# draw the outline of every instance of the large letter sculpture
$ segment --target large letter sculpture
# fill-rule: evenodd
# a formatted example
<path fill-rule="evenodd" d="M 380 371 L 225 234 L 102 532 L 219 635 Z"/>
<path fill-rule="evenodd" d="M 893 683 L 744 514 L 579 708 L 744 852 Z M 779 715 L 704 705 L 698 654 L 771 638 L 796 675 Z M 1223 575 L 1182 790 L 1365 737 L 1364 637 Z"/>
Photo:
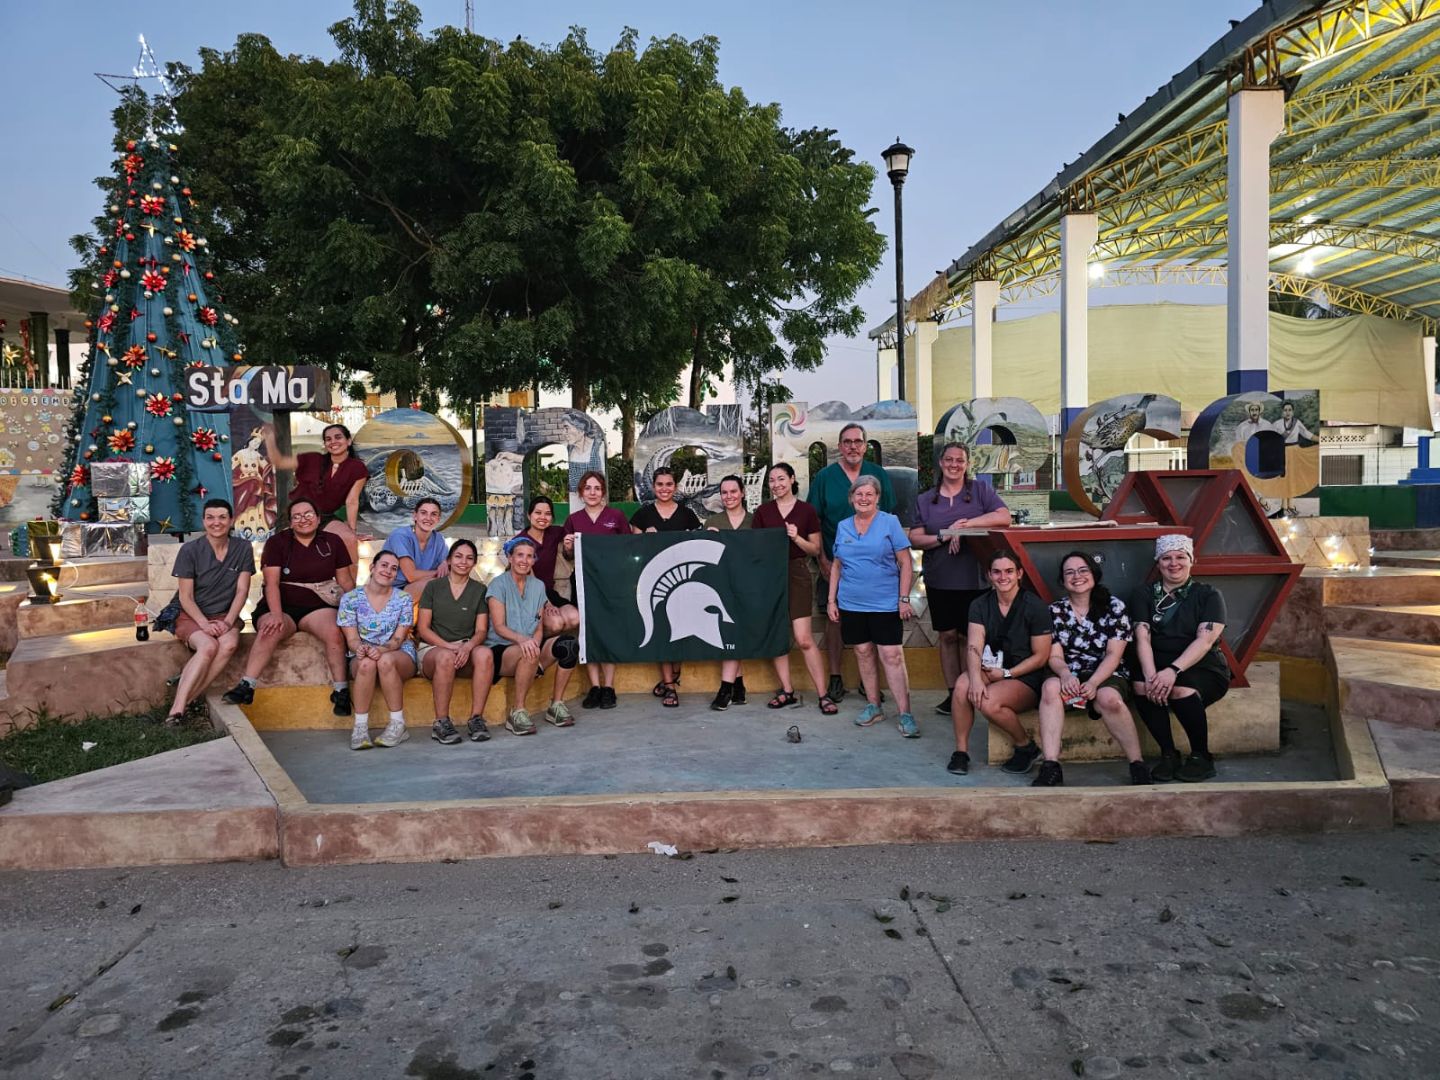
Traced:
<path fill-rule="evenodd" d="M 1111 397 L 1088 407 L 1077 416 L 1065 433 L 1062 445 L 1063 483 L 1080 510 L 1097 517 L 1115 493 L 1128 470 L 1126 445 L 1134 435 L 1141 434 L 1164 440 L 1180 438 L 1180 404 L 1176 399 L 1163 395 L 1148 393 Z"/>
<path fill-rule="evenodd" d="M 1009 488 L 1010 478 L 1018 473 L 1038 473 L 1050 460 L 1050 438 L 1046 419 L 1031 403 L 1015 397 L 988 397 L 960 402 L 944 413 L 936 427 L 934 445 L 936 461 L 946 442 L 962 442 L 969 448 L 972 472 L 979 474 L 997 474 L 1007 478 L 1006 483 L 997 485 L 1018 524 L 1041 524 L 1049 520 L 1048 491 L 1018 492 Z M 978 441 L 982 433 L 989 433 L 991 441 L 983 444 Z"/>
<path fill-rule="evenodd" d="M 1319 391 L 1313 390 L 1285 390 L 1274 393 L 1255 391 L 1226 396 L 1210 404 L 1198 416 L 1189 437 L 1188 465 L 1190 469 L 1238 469 L 1244 474 L 1252 490 L 1269 499 L 1291 499 L 1309 492 L 1319 483 L 1320 463 L 1319 435 L 1320 417 Z"/>
<path fill-rule="evenodd" d="M 791 402 L 771 406 L 771 463 L 789 462 L 805 489 L 809 484 L 809 447 L 817 441 L 824 446 L 828 464 L 839 459 L 839 433 L 847 424 L 856 423 L 865 428 L 868 440 L 880 447 L 880 461 L 890 478 L 896 501 L 895 512 L 907 521 L 918 493 L 918 453 L 916 413 L 913 406 L 906 401 L 886 400 L 853 411 L 842 402 L 828 401 L 811 407 L 805 402 Z"/>
<path fill-rule="evenodd" d="M 567 498 L 571 507 L 579 506 L 578 481 L 589 470 L 605 473 L 606 438 L 599 424 L 589 415 L 577 409 L 553 407 L 529 411 L 511 407 L 485 407 L 483 414 L 487 520 L 487 536 L 507 539 L 527 526 L 525 512 L 531 495 L 523 470 L 524 458 L 548 446 L 561 445 L 567 448 Z"/>
<path fill-rule="evenodd" d="M 400 526 L 408 524 L 417 501 L 429 496 L 440 503 L 442 515 L 441 529 L 456 521 L 469 501 L 471 481 L 471 454 L 458 432 L 441 418 L 416 409 L 400 408 L 384 411 L 368 421 L 355 435 L 354 447 L 370 473 L 361 498 L 361 518 L 377 536 L 384 536 Z"/>
<path fill-rule="evenodd" d="M 740 406 L 736 405 L 709 405 L 705 413 L 686 407 L 670 407 L 658 413 L 643 427 L 636 440 L 632 460 L 637 497 L 642 503 L 653 499 L 653 477 L 655 470 L 667 465 L 676 451 L 686 447 L 695 447 L 705 451 L 707 466 L 703 484 L 698 477 L 676 479 L 682 486 L 676 497 L 702 517 L 720 510 L 719 487 L 721 479 L 728 474 L 742 474 L 744 461 Z"/>

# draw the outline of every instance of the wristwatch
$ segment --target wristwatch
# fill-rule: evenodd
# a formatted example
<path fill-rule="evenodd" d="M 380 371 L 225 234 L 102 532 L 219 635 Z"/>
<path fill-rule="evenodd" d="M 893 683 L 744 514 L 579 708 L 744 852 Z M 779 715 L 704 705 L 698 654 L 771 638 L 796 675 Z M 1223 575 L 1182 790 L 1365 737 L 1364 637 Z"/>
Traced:
<path fill-rule="evenodd" d="M 1174 672 L 1177 676 L 1182 673 L 1182 669 L 1178 668 L 1176 664 L 1172 663 L 1167 665 L 1168 668 Z"/>
<path fill-rule="evenodd" d="M 1002 679 L 1011 679 L 1012 675 L 1010 669 L 1006 668 L 1002 668 Z"/>

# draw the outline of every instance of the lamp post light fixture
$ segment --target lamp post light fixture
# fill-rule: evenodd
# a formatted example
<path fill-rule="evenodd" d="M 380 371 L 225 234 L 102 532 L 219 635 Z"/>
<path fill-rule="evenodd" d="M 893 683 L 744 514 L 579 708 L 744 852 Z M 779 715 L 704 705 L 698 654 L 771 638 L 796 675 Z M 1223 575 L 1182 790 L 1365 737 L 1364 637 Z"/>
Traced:
<path fill-rule="evenodd" d="M 896 349 L 898 378 L 897 383 L 897 395 L 900 400 L 906 400 L 904 340 L 906 298 L 903 279 L 903 239 L 902 188 L 908 173 L 911 159 L 916 152 L 913 148 L 901 142 L 897 136 L 895 142 L 883 152 L 887 173 L 894 190 L 895 247 L 896 299 Z"/>

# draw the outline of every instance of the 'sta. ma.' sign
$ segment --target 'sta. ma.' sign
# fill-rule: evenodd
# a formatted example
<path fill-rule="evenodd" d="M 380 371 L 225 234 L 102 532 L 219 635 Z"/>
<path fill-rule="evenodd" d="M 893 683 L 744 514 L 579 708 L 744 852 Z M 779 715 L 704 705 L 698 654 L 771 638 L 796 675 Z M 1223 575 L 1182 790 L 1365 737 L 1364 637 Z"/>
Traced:
<path fill-rule="evenodd" d="M 238 366 L 230 368 L 210 367 L 192 368 L 185 375 L 186 406 L 191 410 L 217 412 L 236 406 L 244 406 L 267 411 L 318 411 L 330 408 L 330 379 L 326 369 L 312 366 Z"/>

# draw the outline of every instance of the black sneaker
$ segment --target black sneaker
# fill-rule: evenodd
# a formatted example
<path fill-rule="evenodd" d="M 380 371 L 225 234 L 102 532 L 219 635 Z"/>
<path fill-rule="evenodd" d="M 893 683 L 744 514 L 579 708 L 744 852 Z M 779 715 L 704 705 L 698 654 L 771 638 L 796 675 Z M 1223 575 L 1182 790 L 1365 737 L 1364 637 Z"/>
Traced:
<path fill-rule="evenodd" d="M 1041 787 L 1064 786 L 1062 767 L 1058 761 L 1042 761 L 1036 778 L 1030 786 Z"/>
<path fill-rule="evenodd" d="M 731 697 L 731 703 L 738 706 L 746 704 L 747 700 L 746 693 L 746 689 L 743 680 L 743 676 L 738 676 L 734 682 Z"/>
<path fill-rule="evenodd" d="M 233 705 L 249 705 L 254 703 L 254 686 L 242 681 L 222 695 L 222 700 Z"/>
<path fill-rule="evenodd" d="M 709 707 L 715 711 L 724 711 L 728 709 L 733 700 L 733 693 L 734 687 L 732 683 L 722 682 Z"/>
<path fill-rule="evenodd" d="M 488 727 L 482 716 L 474 714 L 467 723 L 467 733 L 470 741 L 477 742 L 488 741 L 491 737 Z"/>
<path fill-rule="evenodd" d="M 1025 774 L 1041 759 L 1041 749 L 1032 739 L 1027 746 L 1016 748 L 1011 758 L 1002 765 L 1002 770 L 1015 774 Z"/>
<path fill-rule="evenodd" d="M 617 705 L 617 698 L 616 693 L 613 687 L 601 687 L 602 696 L 599 706 L 602 709 L 614 709 Z"/>
<path fill-rule="evenodd" d="M 958 775 L 968 775 L 970 764 L 970 758 L 967 752 L 957 750 L 952 755 L 947 766 L 947 772 Z"/>
<path fill-rule="evenodd" d="M 585 709 L 593 709 L 601 706 L 603 701 L 603 688 L 598 685 L 592 685 L 585 696 L 581 703 L 581 707 Z"/>
<path fill-rule="evenodd" d="M 333 715 L 338 716 L 348 716 L 352 714 L 352 701 L 349 686 L 331 692 L 330 699 L 333 705 Z"/>
<path fill-rule="evenodd" d="M 847 693 L 840 675 L 833 675 L 829 678 L 826 695 L 829 699 L 837 704 L 843 700 Z"/>
<path fill-rule="evenodd" d="M 1192 754 L 1185 759 L 1184 764 L 1180 766 L 1175 775 L 1177 779 L 1183 782 L 1199 782 L 1210 779 L 1216 776 L 1216 772 L 1213 757 L 1207 754 Z"/>
<path fill-rule="evenodd" d="M 934 712 L 939 715 L 948 716 L 952 715 L 952 703 L 953 689 L 951 694 L 935 705 Z"/>
<path fill-rule="evenodd" d="M 431 738 L 443 745 L 456 745 L 462 741 L 451 720 L 447 718 L 437 718 L 432 725 Z"/>
<path fill-rule="evenodd" d="M 1154 784 L 1150 771 L 1142 761 L 1131 761 L 1129 765 L 1130 784 L 1135 786 L 1150 785 Z"/>
<path fill-rule="evenodd" d="M 1160 758 L 1150 770 L 1152 782 L 1156 784 L 1168 783 L 1174 781 L 1181 764 L 1181 759 L 1178 751 L 1169 753 L 1162 753 Z"/>

